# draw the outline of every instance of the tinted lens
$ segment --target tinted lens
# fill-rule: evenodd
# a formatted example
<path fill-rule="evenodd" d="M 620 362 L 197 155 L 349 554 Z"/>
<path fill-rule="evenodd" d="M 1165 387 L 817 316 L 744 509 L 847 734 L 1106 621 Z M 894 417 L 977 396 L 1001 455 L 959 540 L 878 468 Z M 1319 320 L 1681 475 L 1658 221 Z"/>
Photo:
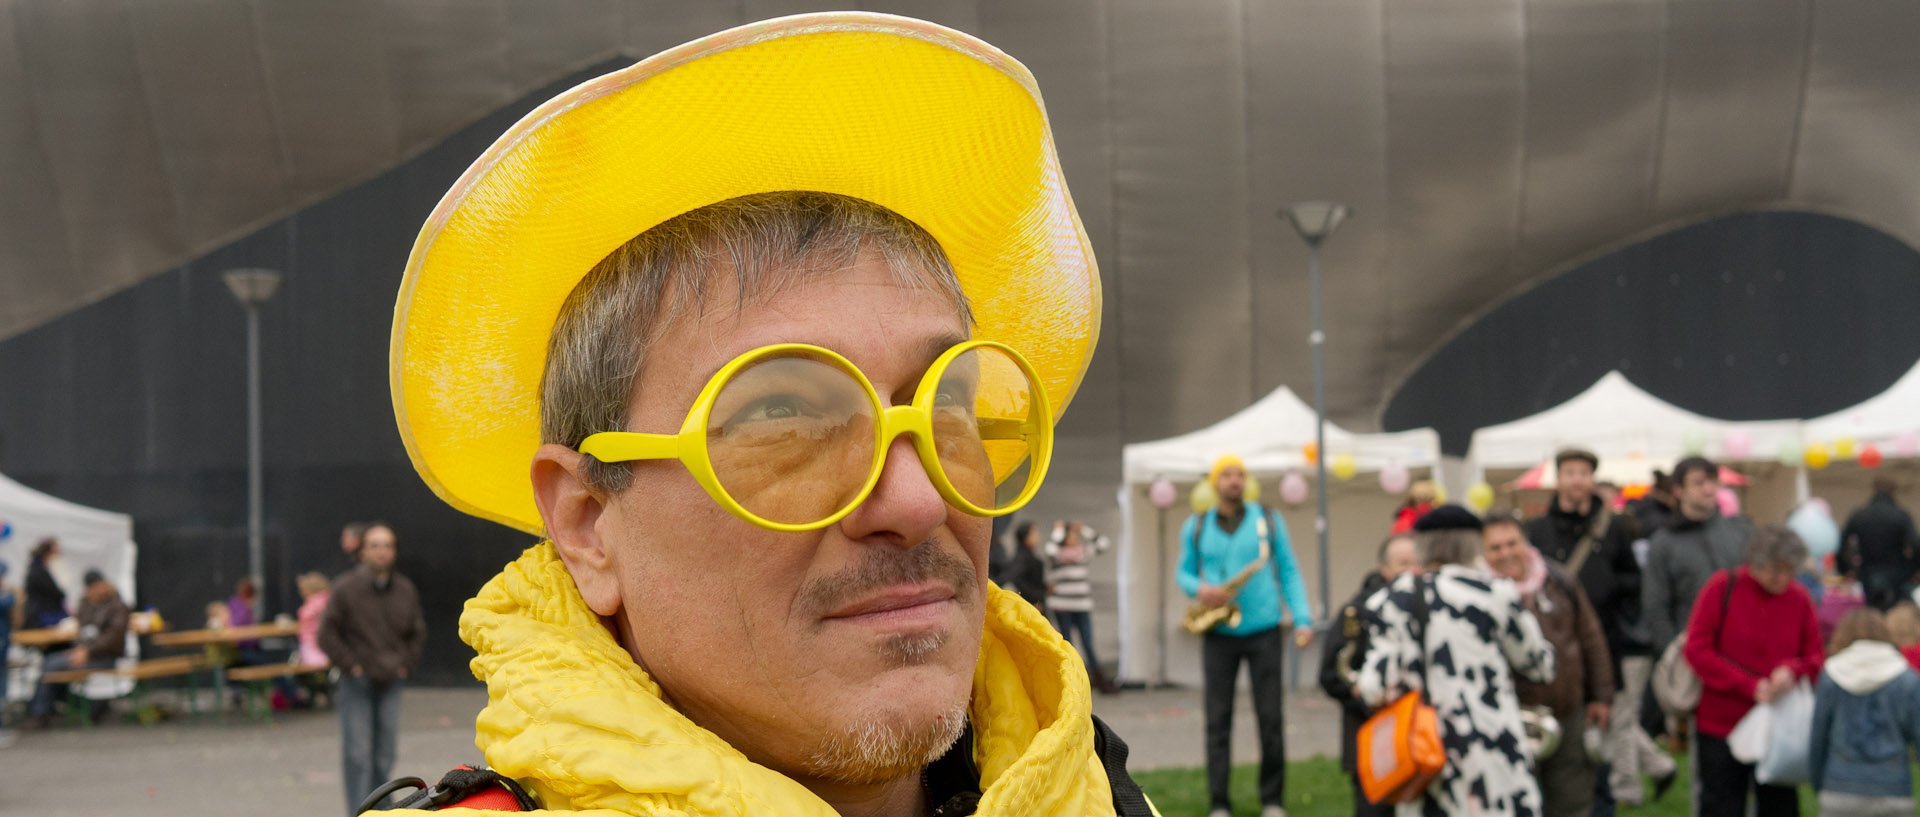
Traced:
<path fill-rule="evenodd" d="M 785 524 L 807 524 L 826 519 L 850 504 L 875 469 L 877 444 L 876 407 L 856 377 L 830 361 L 801 356 L 763 359 L 735 373 L 717 395 L 707 422 L 708 455 L 721 488 L 745 509 L 764 520 Z"/>
<path fill-rule="evenodd" d="M 1036 452 L 1031 449 L 1047 419 L 1036 415 L 1033 397 L 1039 388 L 1007 353 L 991 347 L 979 347 L 957 356 L 941 375 L 933 407 L 934 436 L 942 468 L 955 489 L 973 505 L 996 512 L 1018 498 L 1026 488 L 1030 470 L 1020 466 Z"/>

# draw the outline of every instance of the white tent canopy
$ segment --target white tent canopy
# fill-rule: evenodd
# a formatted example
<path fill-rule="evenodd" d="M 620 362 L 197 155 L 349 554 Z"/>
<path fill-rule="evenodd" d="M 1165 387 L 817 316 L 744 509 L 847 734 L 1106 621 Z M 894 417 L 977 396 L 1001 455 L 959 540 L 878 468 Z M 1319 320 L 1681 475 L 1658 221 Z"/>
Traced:
<path fill-rule="evenodd" d="M 1849 437 L 1861 443 L 1884 443 L 1903 433 L 1920 431 L 1920 364 L 1916 364 L 1887 390 L 1852 407 L 1821 417 L 1807 420 L 1804 425 L 1808 440 L 1830 441 L 1843 437 Z M 1892 456 L 1895 452 L 1883 451 L 1885 455 Z"/>
<path fill-rule="evenodd" d="M 1728 459 L 1763 461 L 1775 459 L 1782 443 L 1799 445 L 1803 433 L 1798 420 L 1734 421 L 1714 419 L 1679 408 L 1640 389 L 1617 371 L 1610 371 L 1582 393 L 1557 406 L 1534 415 L 1475 431 L 1468 456 L 1476 470 L 1531 468 L 1553 457 L 1558 450 L 1575 446 L 1592 452 L 1606 465 L 1635 472 L 1641 469 L 1626 467 L 1638 463 L 1647 470 L 1668 465 L 1687 454 L 1690 436 L 1698 435 L 1709 453 Z M 1727 457 L 1725 449 L 1728 436 L 1736 432 L 1745 435 L 1747 452 L 1744 457 Z"/>
<path fill-rule="evenodd" d="M 1123 450 L 1123 470 L 1127 483 L 1147 483 L 1162 475 L 1175 481 L 1193 481 L 1205 475 L 1216 457 L 1229 452 L 1243 457 L 1253 475 L 1276 476 L 1289 470 L 1310 468 L 1303 447 L 1315 441 L 1315 411 L 1284 385 L 1243 410 L 1207 428 L 1161 440 L 1126 445 Z M 1413 468 L 1433 465 L 1439 458 L 1439 435 L 1430 429 L 1374 434 L 1353 433 L 1328 422 L 1325 435 L 1330 456 L 1351 455 L 1360 472 L 1376 472 L 1391 461 Z"/>
<path fill-rule="evenodd" d="M 1315 411 L 1284 385 L 1241 411 L 1209 427 L 1167 439 L 1126 445 L 1122 454 L 1126 483 L 1118 495 L 1124 522 L 1118 556 L 1121 678 L 1197 685 L 1200 681 L 1199 640 L 1179 627 L 1187 600 L 1174 582 L 1181 544 L 1176 533 L 1189 512 L 1185 493 L 1201 480 L 1219 454 L 1239 454 L 1263 486 L 1261 501 L 1279 512 L 1309 591 L 1308 606 L 1318 614 L 1321 608 L 1313 499 L 1291 506 L 1279 500 L 1279 477 L 1297 468 L 1313 481 L 1313 469 L 1303 449 L 1315 440 Z M 1335 600 L 1344 600 L 1375 562 L 1377 545 L 1388 530 L 1402 497 L 1383 492 L 1376 476 L 1331 482 L 1328 493 L 1330 590 Z M 1359 473 L 1376 473 L 1389 463 L 1404 465 L 1416 478 L 1435 469 L 1441 457 L 1438 434 L 1430 429 L 1378 434 L 1353 433 L 1329 423 L 1326 427 L 1327 457 L 1351 456 Z M 1148 485 L 1162 476 L 1177 484 L 1182 500 L 1163 513 L 1147 499 Z"/>
<path fill-rule="evenodd" d="M 137 550 L 133 540 L 133 521 L 128 515 L 91 508 L 46 495 L 0 475 L 0 532 L 0 559 L 11 568 L 5 581 L 16 586 L 23 585 L 32 549 L 41 541 L 52 536 L 60 542 L 60 555 L 55 564 L 55 578 L 67 592 L 69 609 L 77 605 L 81 597 L 81 578 L 87 569 L 98 569 L 117 586 L 123 599 L 131 604 L 136 597 L 135 577 Z"/>

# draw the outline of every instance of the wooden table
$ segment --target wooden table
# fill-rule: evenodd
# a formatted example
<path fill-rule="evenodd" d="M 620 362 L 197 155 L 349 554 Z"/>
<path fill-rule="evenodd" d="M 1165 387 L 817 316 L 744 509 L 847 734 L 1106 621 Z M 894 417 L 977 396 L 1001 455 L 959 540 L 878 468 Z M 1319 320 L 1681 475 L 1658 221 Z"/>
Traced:
<path fill-rule="evenodd" d="M 43 650 L 47 647 L 74 641 L 79 637 L 78 628 L 57 627 L 14 630 L 11 636 L 12 643 L 27 647 Z"/>
<path fill-rule="evenodd" d="M 43 650 L 48 647 L 76 641 L 79 637 L 78 626 L 55 626 L 43 628 L 15 630 L 11 636 L 12 643 L 30 648 Z M 164 633 L 169 627 L 164 623 L 154 627 L 152 613 L 131 613 L 129 620 L 129 626 L 136 635 L 144 635 Z"/>
<path fill-rule="evenodd" d="M 227 679 L 226 673 L 235 656 L 232 648 L 240 642 L 263 639 L 298 636 L 298 623 L 281 624 L 267 623 L 249 626 L 187 630 L 156 634 L 151 637 L 153 645 L 165 647 L 200 647 L 206 650 L 207 663 L 213 674 L 213 687 L 216 692 L 216 711 L 224 713 L 227 707 L 226 685 Z"/>
<path fill-rule="evenodd" d="M 155 634 L 150 638 L 155 646 L 175 647 L 231 644 L 268 638 L 293 637 L 299 635 L 298 623 L 282 625 L 274 623 L 215 629 L 185 630 Z"/>

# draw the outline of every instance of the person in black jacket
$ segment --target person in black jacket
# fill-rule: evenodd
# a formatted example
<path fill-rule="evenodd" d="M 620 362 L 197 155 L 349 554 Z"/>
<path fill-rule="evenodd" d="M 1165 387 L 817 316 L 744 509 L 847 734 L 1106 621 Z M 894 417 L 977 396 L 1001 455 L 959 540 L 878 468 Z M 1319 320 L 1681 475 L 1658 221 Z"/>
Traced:
<path fill-rule="evenodd" d="M 32 552 L 32 558 L 25 583 L 25 608 L 23 626 L 27 628 L 44 628 L 57 624 L 67 616 L 65 605 L 66 594 L 53 576 L 49 563 L 60 552 L 57 539 L 47 538 L 38 543 Z"/>
<path fill-rule="evenodd" d="M 1378 569 L 1366 575 L 1359 590 L 1331 621 L 1322 647 L 1319 682 L 1323 690 L 1342 707 L 1341 765 L 1353 782 L 1354 814 L 1358 817 L 1391 817 L 1396 809 L 1391 805 L 1378 805 L 1368 802 L 1360 786 L 1356 762 L 1356 742 L 1359 729 L 1372 714 L 1372 710 L 1360 701 L 1353 687 L 1352 676 L 1358 671 L 1367 652 L 1369 616 L 1365 602 L 1376 592 L 1386 587 L 1402 573 L 1419 571 L 1417 542 L 1410 534 L 1398 534 L 1385 539 L 1380 548 Z"/>
<path fill-rule="evenodd" d="M 1650 648 L 1639 628 L 1641 569 L 1632 549 L 1638 526 L 1627 516 L 1616 514 L 1600 502 L 1594 491 L 1597 457 L 1589 451 L 1568 448 L 1556 456 L 1556 494 L 1546 514 L 1526 521 L 1523 534 L 1548 559 L 1561 565 L 1576 576 L 1605 625 L 1608 647 L 1617 664 L 1620 656 L 1647 655 Z"/>
<path fill-rule="evenodd" d="M 1003 583 L 1043 613 L 1046 612 L 1046 565 L 1044 557 L 1040 551 L 1041 537 L 1033 522 L 1027 521 L 1016 526 L 1014 536 L 1014 552 L 1005 573 L 1006 579 Z"/>
<path fill-rule="evenodd" d="M 1897 504 L 1894 497 L 1898 485 L 1888 476 L 1876 476 L 1872 482 L 1873 495 L 1867 503 L 1851 515 L 1842 531 L 1842 543 L 1838 561 L 1840 571 L 1861 582 L 1867 603 L 1884 612 L 1908 596 L 1920 571 L 1920 534 L 1911 515 Z"/>

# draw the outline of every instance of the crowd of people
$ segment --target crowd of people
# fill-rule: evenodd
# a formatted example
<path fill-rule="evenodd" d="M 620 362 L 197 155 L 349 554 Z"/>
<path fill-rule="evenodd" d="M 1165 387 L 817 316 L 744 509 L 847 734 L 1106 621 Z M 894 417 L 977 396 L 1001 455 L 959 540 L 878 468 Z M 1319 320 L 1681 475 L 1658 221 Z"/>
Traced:
<path fill-rule="evenodd" d="M 291 649 L 271 649 L 255 638 L 213 647 L 223 651 L 216 663 L 227 668 L 283 664 L 293 669 L 273 679 L 277 697 L 288 707 L 305 707 L 326 696 L 337 706 L 341 723 L 343 776 L 350 813 L 357 813 L 362 799 L 389 776 L 396 749 L 401 686 L 418 668 L 425 639 L 424 614 L 411 581 L 394 569 L 397 539 L 389 525 L 378 523 L 347 525 L 340 536 L 344 571 L 332 579 L 319 570 L 295 578 L 302 600 L 295 617 L 298 633 Z M 34 549 L 23 594 L 6 582 L 7 565 L 0 563 L 0 645 L 5 645 L 16 627 L 55 627 L 70 617 L 75 621 L 72 645 L 49 651 L 40 665 L 40 677 L 27 709 L 28 728 L 48 728 L 58 707 L 66 701 L 66 684 L 44 680 L 47 674 L 70 669 L 108 669 L 126 654 L 131 613 L 118 588 L 98 570 L 85 571 L 83 598 L 70 610 L 50 563 L 59 557 L 59 540 L 49 537 Z M 206 626 L 214 631 L 255 625 L 258 591 L 252 578 L 242 577 L 228 598 L 206 605 Z M 0 746 L 12 745 L 18 737 L 0 721 Z M 5 701 L 8 673 L 0 673 L 0 703 Z M 108 703 L 90 702 L 96 720 Z"/>
<path fill-rule="evenodd" d="M 1807 754 L 1823 815 L 1913 815 L 1909 758 L 1920 737 L 1920 612 L 1909 598 L 1920 581 L 1920 538 L 1888 479 L 1875 479 L 1873 499 L 1851 517 L 1832 565 L 1818 564 L 1793 530 L 1720 512 L 1718 467 L 1699 456 L 1681 461 L 1642 498 L 1626 504 L 1601 494 L 1593 476 L 1600 462 L 1589 452 L 1568 449 L 1557 456 L 1555 494 L 1546 512 L 1524 520 L 1511 512 L 1481 516 L 1455 505 L 1431 506 L 1380 545 L 1378 566 L 1327 626 L 1320 675 L 1321 688 L 1342 705 L 1343 768 L 1354 776 L 1354 814 L 1376 817 L 1391 809 L 1368 800 L 1357 772 L 1355 737 L 1369 716 L 1406 692 L 1422 690 L 1437 713 L 1447 763 L 1422 798 L 1397 806 L 1402 815 L 1603 815 L 1664 796 L 1680 775 L 1669 747 L 1686 746 L 1692 772 L 1692 813 L 1708 817 L 1798 815 L 1794 779 L 1756 774 L 1756 759 L 1736 746 L 1735 729 L 1757 708 L 1799 694 L 1813 699 L 1810 736 L 1784 726 L 1765 739 Z M 1667 690 L 1682 676 L 1698 679 L 1697 703 L 1668 704 Z"/>

